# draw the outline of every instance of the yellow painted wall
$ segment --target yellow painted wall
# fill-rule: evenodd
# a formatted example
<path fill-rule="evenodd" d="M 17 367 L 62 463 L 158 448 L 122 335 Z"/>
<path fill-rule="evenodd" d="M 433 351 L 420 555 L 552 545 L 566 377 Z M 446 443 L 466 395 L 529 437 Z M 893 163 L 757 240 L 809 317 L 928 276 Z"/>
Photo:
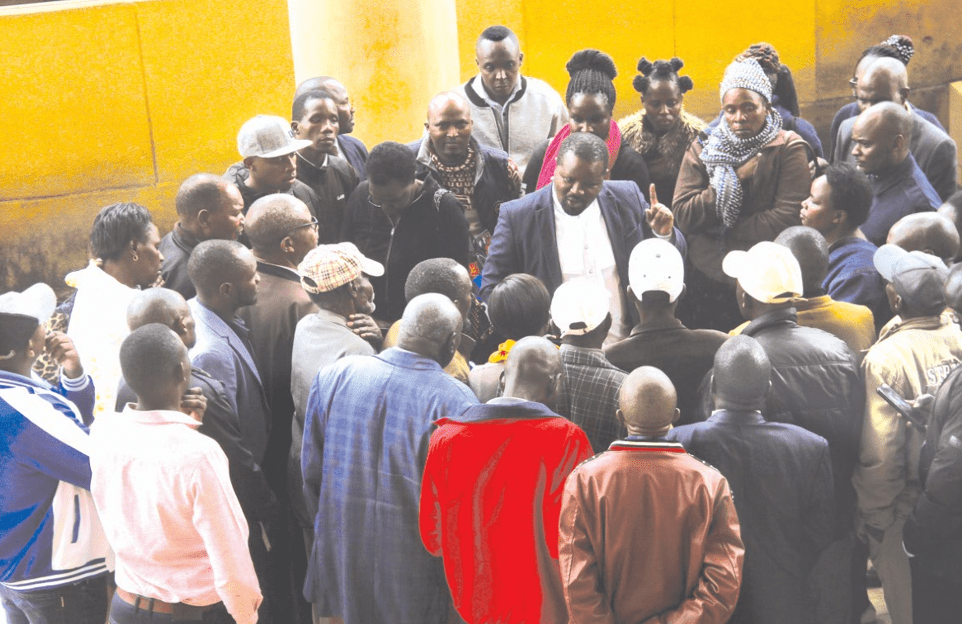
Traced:
<path fill-rule="evenodd" d="M 44 280 L 58 287 L 64 273 L 86 264 L 86 242 L 92 220 L 101 207 L 117 201 L 138 201 L 150 208 L 163 231 L 175 221 L 173 197 L 182 179 L 201 171 L 221 173 L 238 158 L 235 136 L 243 121 L 261 112 L 288 116 L 294 82 L 286 0 L 257 0 L 257 11 L 248 15 L 237 0 L 147 0 L 138 2 L 63 2 L 0 9 L 0 41 L 4 41 L 4 62 L 0 67 L 0 134 L 4 147 L 0 163 L 0 290 Z"/>
<path fill-rule="evenodd" d="M 76 0 L 0 9 L 0 39 L 4 44 L 4 63 L 0 65 L 0 134 L 4 148 L 0 160 L 0 291 L 42 280 L 57 286 L 65 273 L 83 265 L 90 224 L 100 207 L 121 200 L 139 201 L 150 207 L 163 231 L 174 222 L 173 196 L 181 180 L 199 171 L 221 172 L 236 159 L 235 136 L 242 122 L 259 112 L 288 116 L 295 80 L 323 73 L 342 77 L 357 107 L 357 136 L 371 146 L 386 139 L 410 140 L 420 135 L 427 99 L 475 74 L 474 41 L 484 27 L 501 22 L 518 32 L 525 55 L 523 72 L 546 80 L 563 93 L 568 79 L 563 66 L 574 51 L 593 46 L 611 53 L 619 67 L 617 117 L 636 110 L 639 100 L 631 85 L 637 59 L 682 56 L 696 85 L 685 101 L 690 111 L 708 118 L 718 110 L 717 84 L 728 61 L 750 43 L 767 39 L 794 71 L 804 116 L 822 130 L 849 96 L 846 83 L 860 50 L 896 31 L 913 37 L 918 51 L 909 67 L 916 104 L 940 114 L 944 123 L 962 124 L 958 92 L 950 102 L 948 83 L 962 78 L 962 5 L 958 0 L 787 0 L 749 8 L 708 0 L 640 0 L 636 2 L 565 0 L 151 0 L 106 2 Z"/>
<path fill-rule="evenodd" d="M 637 110 L 640 100 L 631 85 L 640 56 L 652 59 L 678 56 L 687 62 L 684 71 L 693 78 L 696 88 L 685 97 L 688 110 L 709 119 L 719 111 L 718 85 L 727 64 L 752 42 L 767 41 L 777 48 L 783 62 L 792 68 L 804 115 L 819 128 L 827 127 L 836 109 L 849 100 L 848 81 L 861 50 L 897 32 L 912 37 L 918 50 L 909 67 L 916 102 L 948 118 L 941 94 L 923 95 L 922 90 L 962 78 L 962 43 L 954 34 L 962 30 L 962 4 L 957 0 L 782 0 L 762 5 L 740 6 L 714 0 L 641 0 L 632 3 L 572 0 L 459 0 L 458 5 L 462 81 L 475 74 L 474 47 L 478 34 L 489 25 L 501 23 L 513 29 L 519 36 L 525 56 L 523 72 L 547 80 L 563 95 L 569 78 L 563 66 L 575 51 L 593 46 L 612 55 L 618 68 L 616 118 Z"/>
<path fill-rule="evenodd" d="M 410 141 L 421 137 L 428 99 L 436 93 L 459 83 L 458 38 L 455 0 L 338 0 L 289 0 L 294 69 L 298 82 L 319 75 L 331 75 L 341 78 L 351 95 L 356 110 L 354 135 L 370 147 L 385 140 Z"/>

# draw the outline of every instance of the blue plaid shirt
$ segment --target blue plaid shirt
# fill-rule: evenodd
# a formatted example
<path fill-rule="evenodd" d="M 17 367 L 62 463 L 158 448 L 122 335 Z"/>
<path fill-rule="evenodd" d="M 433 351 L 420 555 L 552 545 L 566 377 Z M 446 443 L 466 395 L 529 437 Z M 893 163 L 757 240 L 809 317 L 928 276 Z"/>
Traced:
<path fill-rule="evenodd" d="M 349 356 L 321 370 L 313 382 L 308 400 L 301 465 L 304 478 L 304 492 L 309 513 L 314 514 L 315 540 L 305 587 L 305 597 L 318 606 L 320 616 L 341 615 L 346 624 L 445 623 L 450 599 L 440 559 L 431 556 L 422 544 L 417 526 L 421 480 L 434 421 L 444 417 L 456 417 L 478 401 L 467 387 L 445 373 L 435 361 L 398 348 L 391 348 L 377 356 Z"/>

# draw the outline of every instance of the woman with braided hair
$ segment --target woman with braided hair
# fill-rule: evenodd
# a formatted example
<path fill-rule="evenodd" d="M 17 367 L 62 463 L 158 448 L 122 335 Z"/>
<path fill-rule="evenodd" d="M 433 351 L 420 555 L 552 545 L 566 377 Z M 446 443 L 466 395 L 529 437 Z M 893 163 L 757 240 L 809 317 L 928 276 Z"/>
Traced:
<path fill-rule="evenodd" d="M 796 132 L 808 143 L 816 157 L 824 158 L 823 148 L 814 126 L 807 121 L 799 117 L 800 111 L 793 76 L 789 67 L 781 63 L 778 53 L 771 44 L 763 42 L 754 44 L 734 58 L 734 61 L 742 61 L 750 58 L 757 61 L 772 84 L 772 107 L 781 116 L 783 129 Z M 721 122 L 722 114 L 709 124 L 709 128 L 714 128 Z"/>
<path fill-rule="evenodd" d="M 856 97 L 856 87 L 858 80 L 871 63 L 879 58 L 895 58 L 907 66 L 915 51 L 912 39 L 906 36 L 893 34 L 883 42 L 870 46 L 863 51 L 856 65 L 853 76 L 849 83 L 852 89 L 853 98 Z M 836 114 L 831 125 L 831 140 L 834 142 L 839 132 L 840 126 L 845 120 L 857 116 L 861 111 L 856 100 L 842 107 Z M 911 106 L 911 110 L 944 132 L 944 128 L 934 114 Z M 830 153 L 834 153 L 834 145 L 833 145 Z"/>
<path fill-rule="evenodd" d="M 678 307 L 678 318 L 690 328 L 710 328 L 728 332 L 742 321 L 735 295 L 735 282 L 722 272 L 722 258 L 733 249 L 746 250 L 761 241 L 771 241 L 785 228 L 800 224 L 801 203 L 808 195 L 811 180 L 808 163 L 808 147 L 803 138 L 794 132 L 782 129 L 781 115 L 771 106 L 772 86 L 756 59 L 733 62 L 726 70 L 720 91 L 723 115 L 721 123 L 707 134 L 703 133 L 692 143 L 682 163 L 673 200 L 675 223 L 688 240 L 691 270 L 686 273 L 687 295 Z"/>
<path fill-rule="evenodd" d="M 624 142 L 641 154 L 646 164 L 651 181 L 655 184 L 658 197 L 670 208 L 679 171 L 685 153 L 700 131 L 706 127 L 705 122 L 683 110 L 684 94 L 693 88 L 693 82 L 689 76 L 679 76 L 678 72 L 684 65 L 682 60 L 676 57 L 669 61 L 659 60 L 653 63 L 642 56 L 636 69 L 642 74 L 634 77 L 633 86 L 641 97 L 642 109 L 618 122 Z"/>
<path fill-rule="evenodd" d="M 566 93 L 566 103 L 569 115 L 569 123 L 559 131 L 554 138 L 541 144 L 534 151 L 528 163 L 523 180 L 526 192 L 530 193 L 547 185 L 551 180 L 555 169 L 557 152 L 562 142 L 572 133 L 589 132 L 606 141 L 609 152 L 609 166 L 607 180 L 633 180 L 648 201 L 650 183 L 648 169 L 642 156 L 623 141 L 621 131 L 612 114 L 617 94 L 612 80 L 618 75 L 612 58 L 599 50 L 587 49 L 575 53 L 566 65 L 570 78 Z"/>

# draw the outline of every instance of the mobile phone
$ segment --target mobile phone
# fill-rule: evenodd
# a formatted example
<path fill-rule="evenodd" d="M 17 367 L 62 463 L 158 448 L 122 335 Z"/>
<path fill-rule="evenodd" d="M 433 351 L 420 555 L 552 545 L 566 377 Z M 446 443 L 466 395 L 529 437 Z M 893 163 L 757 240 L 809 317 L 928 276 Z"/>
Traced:
<path fill-rule="evenodd" d="M 877 388 L 876 392 L 880 396 L 900 414 L 904 417 L 908 425 L 922 432 L 926 431 L 927 424 L 918 418 L 912 406 L 901 396 L 887 384 L 883 384 Z"/>

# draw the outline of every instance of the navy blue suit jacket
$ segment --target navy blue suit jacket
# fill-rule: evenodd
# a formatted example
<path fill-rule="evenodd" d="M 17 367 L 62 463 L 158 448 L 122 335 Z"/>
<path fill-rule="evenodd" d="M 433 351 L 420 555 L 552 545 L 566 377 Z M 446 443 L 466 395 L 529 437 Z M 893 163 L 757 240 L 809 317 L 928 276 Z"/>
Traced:
<path fill-rule="evenodd" d="M 341 154 L 354 168 L 358 176 L 360 181 L 366 180 L 366 162 L 368 155 L 368 151 L 365 145 L 358 139 L 349 135 L 338 135 L 337 139 Z"/>
<path fill-rule="evenodd" d="M 539 277 L 551 295 L 562 282 L 561 266 L 558 253 L 552 192 L 554 186 L 550 184 L 519 199 L 502 204 L 497 224 L 493 234 L 483 272 L 480 297 L 484 301 L 495 285 L 512 273 L 526 273 Z M 628 260 L 633 247 L 642 240 L 654 236 L 645 219 L 645 212 L 649 206 L 635 183 L 631 181 L 605 181 L 597 199 L 605 223 L 622 286 L 628 287 Z M 687 246 L 680 231 L 674 227 L 673 243 L 685 257 Z M 637 322 L 633 306 L 629 306 L 632 318 Z"/>

